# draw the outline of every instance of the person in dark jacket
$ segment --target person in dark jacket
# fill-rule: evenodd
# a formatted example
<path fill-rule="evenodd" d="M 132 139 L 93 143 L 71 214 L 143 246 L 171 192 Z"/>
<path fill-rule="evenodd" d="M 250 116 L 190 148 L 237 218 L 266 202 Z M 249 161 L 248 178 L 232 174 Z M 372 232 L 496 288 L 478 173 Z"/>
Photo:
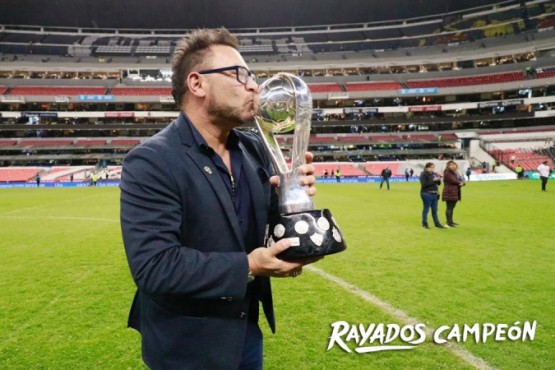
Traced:
<path fill-rule="evenodd" d="M 273 189 L 279 182 L 259 136 L 236 129 L 253 120 L 258 98 L 258 86 L 239 51 L 239 41 L 225 29 L 194 31 L 178 43 L 174 54 L 172 87 L 180 112 L 178 118 L 161 131 L 130 151 L 123 162 L 120 201 L 121 228 L 127 260 L 137 289 L 127 324 L 142 334 L 142 359 L 150 369 L 172 370 L 203 369 L 218 370 L 263 369 L 263 338 L 258 322 L 263 310 L 271 330 L 276 331 L 270 277 L 295 277 L 302 273 L 303 266 L 316 260 L 283 261 L 276 256 L 291 246 L 291 240 L 283 239 L 269 247 L 263 247 L 266 226 L 270 217 L 278 212 L 277 195 Z M 307 195 L 315 195 L 313 156 L 307 152 L 307 163 L 299 167 L 300 174 L 299 185 L 306 186 Z"/>
<path fill-rule="evenodd" d="M 386 166 L 381 172 L 381 177 L 380 190 L 382 187 L 384 182 L 386 182 L 387 186 L 387 189 L 390 190 L 389 179 L 392 175 L 392 173 L 388 166 Z"/>
<path fill-rule="evenodd" d="M 420 194 L 423 202 L 422 221 L 422 228 L 429 229 L 427 218 L 429 210 L 431 209 L 434 223 L 437 228 L 445 228 L 441 224 L 437 215 L 439 194 L 438 186 L 441 182 L 441 175 L 434 173 L 435 166 L 431 161 L 425 164 L 425 169 L 420 176 L 421 190 Z"/>
<path fill-rule="evenodd" d="M 446 213 L 447 225 L 450 227 L 454 227 L 459 225 L 453 221 L 453 213 L 457 202 L 461 200 L 461 187 L 465 185 L 465 184 L 458 172 L 458 165 L 452 160 L 447 162 L 443 177 L 444 185 L 442 193 L 442 198 L 447 204 Z"/>

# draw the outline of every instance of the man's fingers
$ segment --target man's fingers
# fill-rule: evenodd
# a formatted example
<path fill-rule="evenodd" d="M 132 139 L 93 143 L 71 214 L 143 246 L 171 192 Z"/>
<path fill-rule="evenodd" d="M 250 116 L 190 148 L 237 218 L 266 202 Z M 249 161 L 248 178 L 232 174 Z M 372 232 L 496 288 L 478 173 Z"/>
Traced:
<path fill-rule="evenodd" d="M 298 172 L 302 175 L 313 175 L 315 172 L 315 166 L 311 164 L 305 164 L 301 166 L 300 165 Z"/>
<path fill-rule="evenodd" d="M 280 184 L 280 177 L 276 175 L 277 176 L 271 176 L 269 180 L 271 185 L 274 186 L 279 186 Z"/>
<path fill-rule="evenodd" d="M 291 242 L 289 239 L 285 238 L 280 240 L 279 241 L 269 248 L 268 248 L 272 253 L 275 256 L 291 247 Z"/>
<path fill-rule="evenodd" d="M 301 185 L 305 186 L 308 185 L 312 185 L 316 183 L 316 177 L 312 175 L 308 175 L 310 176 L 303 176 L 300 180 Z"/>

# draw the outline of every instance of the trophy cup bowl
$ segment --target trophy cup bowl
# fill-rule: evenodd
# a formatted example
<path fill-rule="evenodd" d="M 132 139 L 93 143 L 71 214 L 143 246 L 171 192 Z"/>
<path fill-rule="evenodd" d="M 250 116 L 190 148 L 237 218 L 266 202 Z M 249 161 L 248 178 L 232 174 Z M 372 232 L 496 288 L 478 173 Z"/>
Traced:
<path fill-rule="evenodd" d="M 286 238 L 291 240 L 292 246 L 277 256 L 284 260 L 296 260 L 338 253 L 346 249 L 346 243 L 336 222 L 328 209 L 316 210 L 312 199 L 307 193 L 305 187 L 300 185 L 299 167 L 306 163 L 305 154 L 308 148 L 312 111 L 312 98 L 306 83 L 297 76 L 286 73 L 279 73 L 266 81 L 259 87 L 260 95 L 258 110 L 255 120 L 272 163 L 281 180 L 278 189 L 279 215 L 270 218 L 266 238 L 266 246 L 270 246 L 282 239 Z M 274 135 L 288 132 L 294 130 L 290 167 L 287 162 Z"/>

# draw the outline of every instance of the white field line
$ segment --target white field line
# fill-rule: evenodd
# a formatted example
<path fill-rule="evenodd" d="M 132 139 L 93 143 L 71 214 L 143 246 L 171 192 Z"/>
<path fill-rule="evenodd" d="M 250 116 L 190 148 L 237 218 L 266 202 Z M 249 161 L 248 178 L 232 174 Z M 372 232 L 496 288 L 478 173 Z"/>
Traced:
<path fill-rule="evenodd" d="M 338 285 L 345 290 L 358 296 L 367 302 L 372 304 L 402 323 L 412 325 L 423 322 L 415 318 L 411 317 L 401 310 L 382 300 L 368 292 L 361 289 L 351 284 L 312 265 L 310 265 L 303 267 L 306 269 L 317 274 L 330 281 Z M 470 365 L 478 369 L 486 369 L 490 370 L 494 368 L 481 358 L 477 357 L 459 345 L 449 342 L 441 345 L 446 347 L 455 355 Z M 430 338 L 433 334 L 433 329 L 426 327 L 426 335 Z"/>

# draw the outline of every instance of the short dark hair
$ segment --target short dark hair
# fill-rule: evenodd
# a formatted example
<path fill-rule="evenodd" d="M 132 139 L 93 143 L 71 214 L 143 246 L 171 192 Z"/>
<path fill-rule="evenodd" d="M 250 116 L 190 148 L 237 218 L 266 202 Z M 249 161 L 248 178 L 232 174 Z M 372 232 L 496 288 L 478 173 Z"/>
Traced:
<path fill-rule="evenodd" d="M 425 164 L 425 168 L 429 168 L 436 165 L 433 164 L 435 163 L 429 162 L 428 162 Z"/>
<path fill-rule="evenodd" d="M 218 29 L 198 29 L 183 38 L 178 42 L 173 55 L 172 62 L 172 94 L 177 105 L 180 106 L 182 101 L 183 96 L 187 91 L 187 85 L 185 81 L 188 75 L 196 68 L 203 63 L 209 53 L 209 48 L 214 45 L 226 45 L 238 50 L 239 44 L 237 37 L 229 32 L 228 30 L 222 27 Z"/>

